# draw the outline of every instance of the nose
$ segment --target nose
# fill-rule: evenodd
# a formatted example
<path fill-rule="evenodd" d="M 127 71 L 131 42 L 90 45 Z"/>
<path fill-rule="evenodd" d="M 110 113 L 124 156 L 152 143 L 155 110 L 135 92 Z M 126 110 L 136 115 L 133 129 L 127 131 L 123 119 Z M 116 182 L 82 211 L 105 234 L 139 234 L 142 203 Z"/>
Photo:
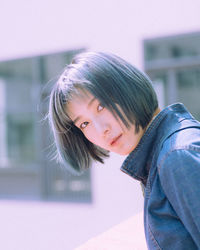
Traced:
<path fill-rule="evenodd" d="M 98 133 L 98 134 L 105 135 L 109 133 L 110 131 L 110 126 L 108 122 L 104 120 L 99 120 L 94 123 L 95 128 Z"/>

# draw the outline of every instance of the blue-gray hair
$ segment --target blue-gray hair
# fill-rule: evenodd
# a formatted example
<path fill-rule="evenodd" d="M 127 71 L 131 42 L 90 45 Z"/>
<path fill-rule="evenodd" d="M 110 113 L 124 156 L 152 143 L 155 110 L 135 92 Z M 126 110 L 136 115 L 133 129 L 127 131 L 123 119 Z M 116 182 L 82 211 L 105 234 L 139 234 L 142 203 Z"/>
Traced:
<path fill-rule="evenodd" d="M 136 134 L 140 127 L 145 128 L 151 120 L 158 105 L 157 97 L 153 88 L 151 80 L 143 73 L 126 61 L 115 55 L 109 53 L 97 52 L 86 52 L 78 55 L 73 59 L 71 64 L 67 65 L 59 79 L 51 91 L 49 107 L 49 119 L 55 140 L 58 158 L 62 161 L 71 172 L 79 174 L 91 165 L 92 159 L 103 163 L 103 158 L 109 157 L 109 152 L 91 143 L 84 135 L 81 130 L 74 125 L 67 113 L 66 105 L 70 101 L 74 94 L 79 95 L 80 91 L 87 90 L 100 101 L 102 105 L 109 109 L 117 119 L 121 119 L 127 128 L 133 123 L 136 128 Z M 123 113 L 119 111 L 118 104 Z"/>

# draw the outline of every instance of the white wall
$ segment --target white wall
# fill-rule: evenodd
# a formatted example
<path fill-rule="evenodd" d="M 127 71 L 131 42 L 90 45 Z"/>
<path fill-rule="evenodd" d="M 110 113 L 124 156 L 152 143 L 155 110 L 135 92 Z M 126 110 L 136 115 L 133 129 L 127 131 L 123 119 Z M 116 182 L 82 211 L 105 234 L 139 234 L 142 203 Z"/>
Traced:
<path fill-rule="evenodd" d="M 32 0 L 28 1 L 24 0 L 1 0 L 0 17 L 0 29 L 1 33 L 0 46 L 1 50 L 0 55 L 0 59 L 18 57 L 60 50 L 67 50 L 70 48 L 85 46 L 92 49 L 109 51 L 114 52 L 132 62 L 137 66 L 142 67 L 142 47 L 141 42 L 142 38 L 200 30 L 200 20 L 199 16 L 200 0 L 170 0 L 166 1 L 154 0 L 136 0 L 95 0 L 76 0 L 72 1 L 66 0 Z"/>
<path fill-rule="evenodd" d="M 94 165 L 92 169 L 92 182 L 94 198 L 94 207 L 101 212 L 106 214 L 106 218 L 113 221 L 113 223 L 118 223 L 121 221 L 142 210 L 143 206 L 143 197 L 141 187 L 138 181 L 120 171 L 120 167 L 125 157 L 120 156 L 116 154 L 111 154 L 111 157 L 106 161 L 104 165 L 100 164 Z"/>

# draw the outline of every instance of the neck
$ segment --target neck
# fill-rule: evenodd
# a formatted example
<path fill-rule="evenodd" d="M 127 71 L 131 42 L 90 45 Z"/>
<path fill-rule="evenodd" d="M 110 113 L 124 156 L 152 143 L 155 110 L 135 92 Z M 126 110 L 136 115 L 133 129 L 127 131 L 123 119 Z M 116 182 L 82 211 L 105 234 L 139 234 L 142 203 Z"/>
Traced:
<path fill-rule="evenodd" d="M 160 113 L 161 109 L 158 107 L 154 113 L 152 120 L 153 119 L 154 119 L 155 116 L 159 113 Z"/>
<path fill-rule="evenodd" d="M 156 116 L 160 113 L 161 109 L 158 107 L 154 113 L 152 118 L 148 125 L 147 126 L 145 130 L 145 132 L 150 125 Z"/>

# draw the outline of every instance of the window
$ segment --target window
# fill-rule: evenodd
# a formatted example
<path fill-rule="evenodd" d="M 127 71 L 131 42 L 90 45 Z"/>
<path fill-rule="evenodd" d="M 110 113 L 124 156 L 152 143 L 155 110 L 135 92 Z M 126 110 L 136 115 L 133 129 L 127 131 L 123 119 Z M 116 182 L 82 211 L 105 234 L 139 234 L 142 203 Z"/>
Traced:
<path fill-rule="evenodd" d="M 71 61 L 73 55 L 83 50 L 78 50 L 40 56 L 0 62 L 0 158 L 0 198 L 30 199 L 84 202 L 91 202 L 91 190 L 90 169 L 80 177 L 72 176 L 61 166 L 51 159 L 51 155 L 53 139 L 47 121 L 42 121 L 48 109 L 48 97 L 52 86 L 67 63 Z"/>
<path fill-rule="evenodd" d="M 144 40 L 144 69 L 153 81 L 154 86 L 157 91 L 161 108 L 175 102 L 182 102 L 196 118 L 200 120 L 200 110 L 199 112 L 200 101 L 199 97 L 200 89 L 200 33 L 196 32 L 197 33 L 192 33 L 173 36 Z"/>

